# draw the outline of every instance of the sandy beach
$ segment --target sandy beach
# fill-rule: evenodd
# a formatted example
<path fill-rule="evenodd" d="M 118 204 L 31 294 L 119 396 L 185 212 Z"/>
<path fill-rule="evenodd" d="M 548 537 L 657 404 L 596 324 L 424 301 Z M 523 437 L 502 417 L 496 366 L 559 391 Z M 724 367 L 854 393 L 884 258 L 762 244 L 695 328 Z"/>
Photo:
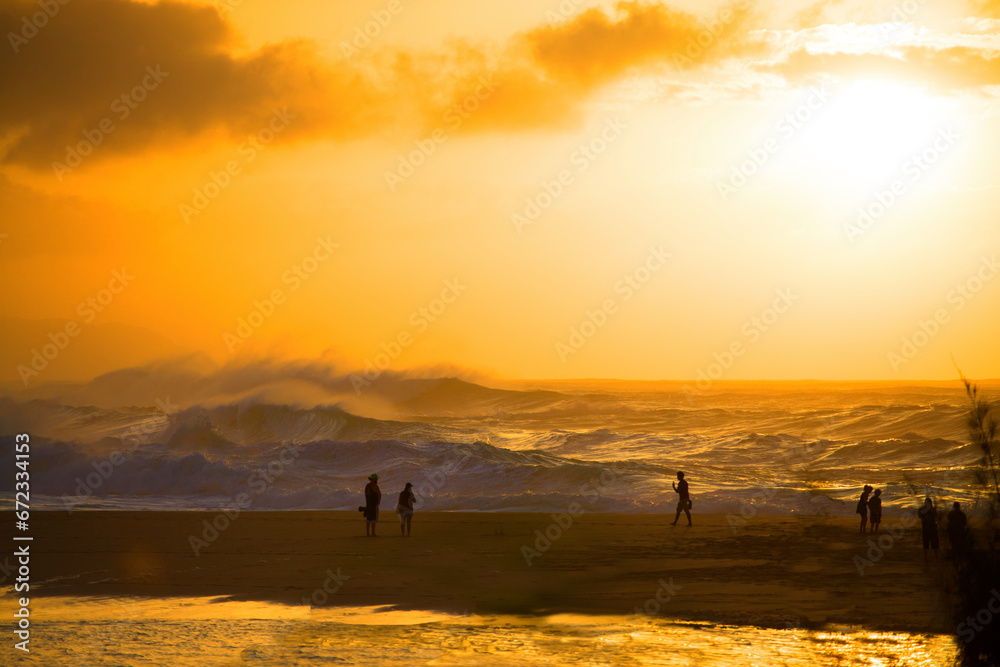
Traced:
<path fill-rule="evenodd" d="M 411 538 L 401 538 L 395 514 L 384 513 L 377 538 L 365 538 L 363 520 L 354 512 L 244 512 L 213 538 L 204 521 L 226 522 L 207 512 L 37 512 L 33 516 L 33 596 L 214 596 L 320 606 L 378 605 L 475 613 L 546 614 L 566 612 L 619 615 L 645 613 L 663 618 L 778 627 L 848 626 L 916 632 L 947 632 L 952 629 L 942 585 L 943 564 L 923 564 L 918 529 L 910 528 L 860 574 L 854 556 L 868 559 L 868 536 L 857 535 L 855 519 L 814 517 L 752 517 L 735 534 L 724 515 L 695 516 L 696 526 L 668 526 L 673 516 L 588 514 L 577 516 L 567 528 L 558 527 L 550 513 L 417 513 Z M 548 548 L 538 534 L 546 532 L 555 537 Z"/>

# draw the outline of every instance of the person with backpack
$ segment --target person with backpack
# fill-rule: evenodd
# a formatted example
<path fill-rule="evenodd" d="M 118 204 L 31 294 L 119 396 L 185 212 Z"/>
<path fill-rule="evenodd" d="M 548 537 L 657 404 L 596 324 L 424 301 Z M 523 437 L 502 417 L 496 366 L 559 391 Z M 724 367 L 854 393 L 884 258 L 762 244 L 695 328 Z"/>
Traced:
<path fill-rule="evenodd" d="M 400 521 L 401 535 L 408 537 L 410 535 L 412 519 L 414 512 L 413 506 L 416 502 L 411 483 L 406 483 L 404 490 L 399 495 L 396 511 L 400 516 Z"/>

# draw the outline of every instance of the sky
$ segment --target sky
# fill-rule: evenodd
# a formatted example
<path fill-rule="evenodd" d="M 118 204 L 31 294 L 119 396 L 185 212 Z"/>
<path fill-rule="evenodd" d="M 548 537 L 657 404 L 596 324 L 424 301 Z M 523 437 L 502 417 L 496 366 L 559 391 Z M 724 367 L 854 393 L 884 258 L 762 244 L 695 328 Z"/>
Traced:
<path fill-rule="evenodd" d="M 657 2 L 393 0 L 235 0 L 201 4 L 115 0 L 1 1 L 0 9 L 0 281 L 0 381 L 17 386 L 85 379 L 111 370 L 194 353 L 222 365 L 257 359 L 316 359 L 369 373 L 434 368 L 466 369 L 499 378 L 939 380 L 1000 377 L 997 193 L 1000 132 L 1000 1 Z"/>

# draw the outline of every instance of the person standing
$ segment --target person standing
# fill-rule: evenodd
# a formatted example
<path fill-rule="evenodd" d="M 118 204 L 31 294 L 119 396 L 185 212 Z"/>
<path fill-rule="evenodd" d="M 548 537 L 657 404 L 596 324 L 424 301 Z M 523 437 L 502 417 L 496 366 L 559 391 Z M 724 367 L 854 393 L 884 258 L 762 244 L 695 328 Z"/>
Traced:
<path fill-rule="evenodd" d="M 951 547 L 952 558 L 957 558 L 966 555 L 971 545 L 971 540 L 969 535 L 967 517 L 961 509 L 960 502 L 953 502 L 953 509 L 947 515 L 948 523 L 947 528 L 949 540 Z"/>
<path fill-rule="evenodd" d="M 369 477 L 369 481 L 365 488 L 365 510 L 364 514 L 366 522 L 366 536 L 376 536 L 376 526 L 378 521 L 379 509 L 381 498 L 381 492 L 378 485 L 378 475 L 373 473 Z"/>
<path fill-rule="evenodd" d="M 871 533 L 877 533 L 882 517 L 882 510 L 881 489 L 879 489 L 874 491 L 873 497 L 868 501 L 868 505 L 870 518 Z"/>
<path fill-rule="evenodd" d="M 408 536 L 410 535 L 412 519 L 414 512 L 413 506 L 416 502 L 411 483 L 406 483 L 404 490 L 400 493 L 396 512 L 400 515 L 400 521 L 401 535 Z"/>
<path fill-rule="evenodd" d="M 688 521 L 688 526 L 692 526 L 690 510 L 692 505 L 690 498 L 688 482 L 684 478 L 684 473 L 678 470 L 677 475 L 678 482 L 672 484 L 674 491 L 678 493 L 678 503 L 676 511 L 675 521 L 671 525 L 676 526 L 682 511 L 685 513 Z"/>
<path fill-rule="evenodd" d="M 933 548 L 936 560 L 938 559 L 939 539 L 937 524 L 937 514 L 931 498 L 927 496 L 923 505 L 918 511 L 922 524 L 922 537 L 924 553 L 924 560 L 928 563 L 928 549 Z"/>
<path fill-rule="evenodd" d="M 869 496 L 873 489 L 873 487 L 869 485 L 864 485 L 862 494 L 859 499 L 855 512 L 861 516 L 860 525 L 860 533 L 865 533 L 866 526 L 868 519 L 868 506 Z"/>

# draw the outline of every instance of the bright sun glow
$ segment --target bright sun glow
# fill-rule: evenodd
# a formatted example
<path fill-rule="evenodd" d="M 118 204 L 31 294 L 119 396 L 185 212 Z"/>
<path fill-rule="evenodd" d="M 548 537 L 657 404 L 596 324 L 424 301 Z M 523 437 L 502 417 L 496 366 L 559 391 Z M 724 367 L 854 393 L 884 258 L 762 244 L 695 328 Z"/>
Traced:
<path fill-rule="evenodd" d="M 815 120 L 809 123 L 802 133 L 799 158 L 826 172 L 833 182 L 848 186 L 872 186 L 902 174 L 908 159 L 932 145 L 936 134 L 943 126 L 942 114 L 936 100 L 915 88 L 885 81 L 865 80 L 842 87 L 817 111 Z"/>

